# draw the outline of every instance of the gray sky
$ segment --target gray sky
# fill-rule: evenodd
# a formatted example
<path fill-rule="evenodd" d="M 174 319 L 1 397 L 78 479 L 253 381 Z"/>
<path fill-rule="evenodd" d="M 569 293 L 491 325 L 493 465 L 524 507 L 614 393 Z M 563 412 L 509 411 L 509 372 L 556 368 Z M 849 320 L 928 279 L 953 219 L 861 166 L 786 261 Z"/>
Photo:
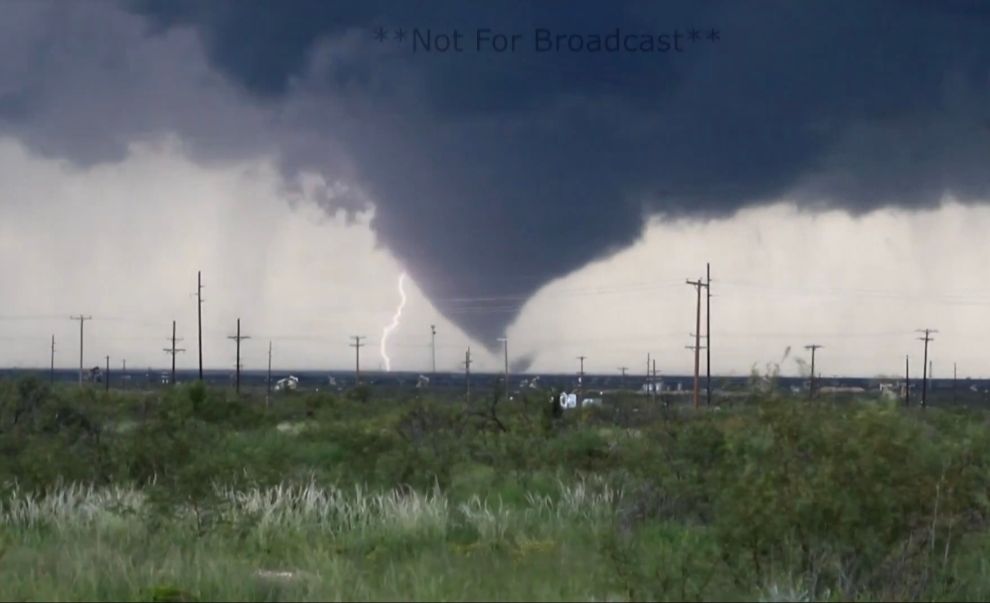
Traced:
<path fill-rule="evenodd" d="M 688 372 L 694 300 L 684 281 L 714 264 L 714 372 L 740 374 L 786 355 L 785 372 L 796 373 L 805 343 L 823 343 L 822 370 L 861 375 L 901 372 L 904 354 L 918 352 L 913 329 L 930 325 L 941 330 L 933 350 L 937 374 L 957 359 L 963 374 L 979 375 L 985 338 L 979 317 L 990 300 L 990 286 L 983 286 L 990 152 L 990 50 L 987 6 L 976 3 L 805 4 L 762 16 L 733 3 L 595 5 L 585 14 L 523 3 L 508 11 L 391 3 L 216 3 L 10 2 L 0 12 L 0 247 L 8 259 L 0 269 L 0 365 L 44 366 L 51 333 L 59 339 L 59 365 L 73 366 L 76 332 L 68 313 L 94 314 L 86 339 L 94 359 L 127 357 L 133 366 L 164 363 L 163 343 L 173 317 L 190 344 L 193 333 L 195 270 L 207 275 L 207 365 L 232 365 L 231 333 L 237 315 L 254 339 L 245 344 L 247 366 L 262 366 L 266 338 L 276 341 L 276 364 L 304 368 L 349 367 L 348 335 L 368 335 L 367 363 L 376 368 L 380 335 L 396 309 L 398 275 L 407 271 L 408 304 L 390 345 L 393 369 L 426 369 L 430 323 L 438 325 L 440 366 L 455 369 L 470 343 L 481 370 L 500 366 L 497 336 L 507 333 L 519 369 L 572 372 L 581 353 L 595 372 L 640 367 L 650 351 L 665 372 Z M 672 53 L 415 53 L 405 41 L 375 41 L 374 28 L 520 32 L 526 41 L 537 23 L 559 32 L 720 32 Z"/>

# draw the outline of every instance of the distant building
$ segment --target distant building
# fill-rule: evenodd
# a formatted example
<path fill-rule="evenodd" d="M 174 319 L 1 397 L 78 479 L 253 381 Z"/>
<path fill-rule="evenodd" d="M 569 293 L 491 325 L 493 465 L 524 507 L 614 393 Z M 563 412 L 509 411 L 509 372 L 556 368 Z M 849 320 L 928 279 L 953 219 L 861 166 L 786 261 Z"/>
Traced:
<path fill-rule="evenodd" d="M 664 385 L 662 379 L 658 379 L 657 381 L 653 382 L 648 382 L 644 383 L 640 390 L 640 392 L 645 394 L 660 393 L 664 391 Z"/>
<path fill-rule="evenodd" d="M 820 393 L 864 393 L 866 392 L 865 388 L 858 386 L 826 386 L 816 389 Z"/>
<path fill-rule="evenodd" d="M 430 383 L 430 378 L 422 374 L 418 376 L 416 387 L 421 389 L 429 387 Z"/>
<path fill-rule="evenodd" d="M 902 395 L 903 395 L 903 386 L 897 383 L 885 382 L 879 383 L 879 390 L 881 397 L 889 399 L 895 399 Z"/>
<path fill-rule="evenodd" d="M 287 377 L 277 381 L 274 387 L 275 391 L 292 391 L 297 389 L 299 381 L 297 377 L 291 375 Z"/>

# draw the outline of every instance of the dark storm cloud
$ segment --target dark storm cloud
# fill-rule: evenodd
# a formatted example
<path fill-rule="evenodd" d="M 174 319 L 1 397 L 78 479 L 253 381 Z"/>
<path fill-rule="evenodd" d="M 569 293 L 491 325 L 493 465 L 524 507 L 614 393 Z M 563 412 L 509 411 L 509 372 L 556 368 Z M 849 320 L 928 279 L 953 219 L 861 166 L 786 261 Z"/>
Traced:
<path fill-rule="evenodd" d="M 805 203 L 837 205 L 857 212 L 889 204 L 913 207 L 937 202 L 946 192 L 964 200 L 990 199 L 990 10 L 982 3 L 784 3 L 777 5 L 732 3 L 639 4 L 593 3 L 355 3 L 157 2 L 125 5 L 144 23 L 140 35 L 151 41 L 179 33 L 200 39 L 210 67 L 230 88 L 225 105 L 242 113 L 234 118 L 162 88 L 173 100 L 143 109 L 132 102 L 133 122 L 114 117 L 109 128 L 97 116 L 86 122 L 101 129 L 83 140 L 69 127 L 56 129 L 30 117 L 51 70 L 44 62 L 29 79 L 39 85 L 0 87 L 0 119 L 25 139 L 42 130 L 44 145 L 83 161 L 111 156 L 111 150 L 147 129 L 174 131 L 207 158 L 259 153 L 276 154 L 289 176 L 302 169 L 355 180 L 377 207 L 374 227 L 441 310 L 488 343 L 513 319 L 515 305 L 490 298 L 524 299 L 546 282 L 635 241 L 648 213 L 723 215 L 743 206 L 788 195 Z M 534 53 L 528 44 L 515 53 L 472 52 L 476 28 L 530 35 L 536 26 L 562 33 L 668 33 L 718 29 L 719 41 L 682 42 L 683 53 Z M 468 53 L 412 53 L 410 42 L 376 42 L 371 32 L 378 27 L 463 32 Z M 128 69 L 99 83 L 109 88 L 135 74 Z M 163 48 L 145 48 L 142 61 L 158 61 Z"/>

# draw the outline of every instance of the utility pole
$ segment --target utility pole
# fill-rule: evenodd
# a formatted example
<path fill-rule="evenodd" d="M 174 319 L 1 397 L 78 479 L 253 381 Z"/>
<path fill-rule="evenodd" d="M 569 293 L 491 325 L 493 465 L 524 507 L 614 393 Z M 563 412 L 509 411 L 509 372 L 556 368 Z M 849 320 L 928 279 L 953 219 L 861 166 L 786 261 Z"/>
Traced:
<path fill-rule="evenodd" d="M 266 386 L 266 409 L 270 409 L 271 385 L 271 377 L 272 355 L 272 343 L 269 339 L 268 354 L 268 364 Z"/>
<path fill-rule="evenodd" d="M 686 280 L 686 284 L 688 284 L 695 287 L 697 292 L 696 325 L 694 334 L 695 338 L 695 344 L 694 348 L 695 356 L 693 399 L 693 404 L 696 409 L 700 406 L 700 351 L 701 347 L 700 342 L 701 291 L 702 288 L 707 286 L 700 278 L 696 281 Z"/>
<path fill-rule="evenodd" d="M 508 351 L 507 346 L 508 338 L 504 337 L 497 340 L 503 342 L 504 354 L 504 391 L 505 399 L 508 400 L 510 391 L 509 384 L 509 374 Z"/>
<path fill-rule="evenodd" d="M 626 373 L 629 368 L 624 366 L 617 369 L 621 372 L 620 385 L 620 389 L 623 390 L 625 389 L 625 381 Z"/>
<path fill-rule="evenodd" d="M 361 341 L 367 337 L 363 336 L 351 336 L 355 343 L 349 344 L 350 346 L 355 348 L 356 358 L 355 383 L 356 386 L 360 384 L 360 348 L 365 345 Z"/>
<path fill-rule="evenodd" d="M 909 355 L 905 355 L 905 406 L 910 406 L 910 383 L 909 360 Z"/>
<path fill-rule="evenodd" d="M 711 328 L 710 313 L 711 287 L 710 262 L 706 264 L 706 364 L 706 406 L 711 406 L 712 399 L 711 378 L 711 342 L 710 338 Z"/>
<path fill-rule="evenodd" d="M 163 350 L 171 355 L 171 383 L 174 387 L 176 383 L 176 354 L 179 352 L 183 352 L 186 350 L 181 348 L 176 348 L 176 342 L 182 340 L 176 338 L 176 321 L 173 319 L 172 324 L 171 348 L 163 348 Z"/>
<path fill-rule="evenodd" d="M 122 389 L 126 389 L 126 359 L 122 359 L 121 387 Z"/>
<path fill-rule="evenodd" d="M 110 385 L 110 358 L 108 354 L 106 357 L 106 363 L 105 386 L 105 391 L 109 393 Z"/>
<path fill-rule="evenodd" d="M 80 349 L 79 372 L 79 385 L 83 386 L 83 374 L 84 352 L 84 324 L 86 320 L 92 320 L 92 316 L 86 316 L 81 314 L 77 316 L 71 316 L 70 319 L 79 321 L 80 325 Z"/>
<path fill-rule="evenodd" d="M 582 355 L 577 357 L 580 361 L 579 384 L 579 390 L 583 395 L 584 383 L 584 361 L 587 357 Z"/>
<path fill-rule="evenodd" d="M 432 363 L 432 367 L 431 378 L 435 383 L 436 375 L 436 326 L 431 324 L 431 341 Z"/>
<path fill-rule="evenodd" d="M 655 408 L 658 390 L 656 375 L 656 363 L 655 358 L 652 361 L 652 403 Z"/>
<path fill-rule="evenodd" d="M 953 364 L 953 377 L 952 388 L 953 404 L 957 403 L 957 394 L 956 396 L 957 391 L 956 387 L 957 383 L 957 366 L 955 361 Z"/>
<path fill-rule="evenodd" d="M 648 351 L 647 355 L 646 370 L 646 381 L 647 393 L 652 390 L 651 363 L 651 355 Z"/>
<path fill-rule="evenodd" d="M 472 362 L 471 357 L 470 347 L 468 347 L 466 351 L 464 364 L 465 368 L 465 376 L 466 398 L 467 403 L 470 403 L 470 394 L 471 390 L 470 385 L 470 366 Z"/>
<path fill-rule="evenodd" d="M 818 344 L 805 345 L 804 348 L 811 351 L 811 372 L 809 384 L 809 398 L 814 398 L 815 374 L 815 354 L 816 350 L 825 347 Z"/>
<path fill-rule="evenodd" d="M 923 383 L 922 400 L 921 404 L 922 408 L 926 408 L 927 404 L 927 391 L 928 369 L 929 368 L 927 351 L 929 342 L 934 340 L 931 336 L 932 333 L 936 333 L 939 331 L 932 329 L 919 329 L 917 332 L 925 333 L 923 337 L 919 337 L 918 339 L 924 342 L 923 378 Z"/>
<path fill-rule="evenodd" d="M 242 336 L 240 326 L 240 317 L 237 320 L 237 328 L 236 335 L 226 337 L 235 340 L 236 344 L 235 390 L 235 391 L 239 396 L 241 366 L 240 357 L 240 344 L 241 340 L 247 339 L 251 336 Z"/>
<path fill-rule="evenodd" d="M 54 384 L 54 368 L 55 346 L 55 338 L 54 333 L 51 338 L 51 353 L 50 376 L 50 384 Z"/>
<path fill-rule="evenodd" d="M 203 301 L 201 293 L 203 287 L 201 281 L 201 271 L 198 271 L 197 276 L 197 304 L 198 326 L 198 378 L 201 383 L 203 380 L 203 359 L 202 336 L 202 305 Z"/>

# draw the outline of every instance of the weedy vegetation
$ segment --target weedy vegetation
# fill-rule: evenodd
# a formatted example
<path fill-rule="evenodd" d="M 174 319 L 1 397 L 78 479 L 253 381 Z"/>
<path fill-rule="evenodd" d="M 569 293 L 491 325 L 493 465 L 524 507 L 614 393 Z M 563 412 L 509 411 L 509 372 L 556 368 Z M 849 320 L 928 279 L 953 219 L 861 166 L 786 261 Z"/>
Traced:
<path fill-rule="evenodd" d="M 604 405 L 560 413 L 550 402 L 553 392 L 530 390 L 505 400 L 480 392 L 470 406 L 452 393 L 361 388 L 351 392 L 282 394 L 266 409 L 263 392 L 234 393 L 193 384 L 165 390 L 124 392 L 49 386 L 32 378 L 0 382 L 0 599 L 7 600 L 506 600 L 987 600 L 990 596 L 990 415 L 981 410 L 905 409 L 893 401 L 790 398 L 755 382 L 750 395 L 720 401 L 721 408 L 695 410 L 629 393 L 607 396 Z"/>

